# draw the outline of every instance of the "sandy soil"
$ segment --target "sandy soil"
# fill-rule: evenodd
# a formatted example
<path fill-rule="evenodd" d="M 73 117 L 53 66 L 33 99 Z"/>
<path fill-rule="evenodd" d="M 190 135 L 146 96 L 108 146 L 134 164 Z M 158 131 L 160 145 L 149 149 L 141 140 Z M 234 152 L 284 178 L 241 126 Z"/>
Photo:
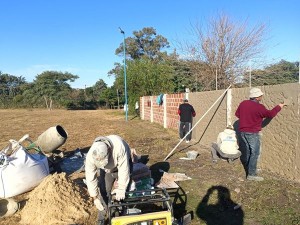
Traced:
<path fill-rule="evenodd" d="M 36 139 L 39 135 L 50 127 L 61 124 L 68 133 L 68 138 L 65 144 L 58 149 L 67 153 L 79 149 L 87 152 L 95 137 L 112 134 L 117 134 L 123 137 L 131 147 L 136 149 L 137 153 L 149 157 L 148 165 L 153 173 L 155 180 L 160 178 L 154 176 L 159 169 L 171 172 L 185 173 L 191 180 L 180 182 L 181 199 L 179 203 L 174 205 L 175 212 L 193 212 L 194 216 L 191 224 L 295 224 L 300 223 L 300 185 L 291 182 L 285 181 L 266 171 L 261 172 L 266 179 L 263 183 L 246 182 L 243 168 L 239 161 L 229 164 L 225 161 L 220 160 L 216 165 L 212 163 L 208 147 L 192 141 L 188 144 L 182 143 L 174 153 L 167 161 L 162 161 L 179 141 L 176 130 L 167 130 L 156 124 L 152 124 L 130 116 L 127 123 L 121 111 L 77 111 L 55 110 L 0 110 L 1 125 L 0 130 L 0 148 L 6 146 L 9 139 L 19 139 L 25 134 L 29 134 L 32 140 Z M 64 173 L 52 174 L 45 178 L 41 184 L 31 191 L 14 197 L 20 204 L 20 210 L 12 216 L 5 218 L 0 218 L 0 225 L 28 224 L 32 225 L 43 224 L 95 224 L 97 211 L 87 193 L 86 188 L 82 181 L 84 172 L 67 175 Z M 194 160 L 190 161 L 179 159 L 186 156 L 188 150 L 195 150 L 199 152 L 199 156 Z M 237 205 L 241 206 L 236 210 L 232 209 Z M 226 201 L 221 202 L 225 195 Z"/>

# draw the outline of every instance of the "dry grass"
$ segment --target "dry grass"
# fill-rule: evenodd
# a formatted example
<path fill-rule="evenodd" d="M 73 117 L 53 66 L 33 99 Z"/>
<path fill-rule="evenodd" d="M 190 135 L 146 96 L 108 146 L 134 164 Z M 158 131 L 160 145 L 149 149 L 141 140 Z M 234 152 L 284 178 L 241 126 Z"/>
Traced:
<path fill-rule="evenodd" d="M 260 183 L 245 181 L 243 166 L 238 162 L 229 165 L 225 160 L 212 165 L 207 145 L 204 149 L 200 144 L 194 145 L 192 141 L 189 145 L 181 144 L 175 154 L 165 162 L 162 161 L 178 142 L 177 130 L 167 130 L 156 124 L 150 123 L 130 116 L 127 123 L 122 111 L 101 110 L 87 111 L 77 111 L 55 110 L 51 111 L 41 110 L 23 110 L 0 110 L 1 125 L 0 130 L 0 147 L 5 147 L 10 139 L 19 139 L 25 134 L 29 134 L 32 140 L 36 139 L 41 133 L 50 127 L 57 125 L 63 126 L 68 133 L 68 140 L 60 149 L 66 151 L 72 151 L 78 148 L 85 149 L 89 148 L 95 137 L 102 135 L 117 134 L 123 137 L 139 154 L 148 155 L 150 160 L 147 164 L 152 168 L 154 176 L 158 168 L 162 167 L 170 172 L 184 173 L 192 178 L 192 180 L 180 182 L 181 189 L 180 191 L 181 201 L 176 201 L 175 208 L 176 217 L 185 210 L 194 212 L 194 218 L 192 224 L 260 224 L 300 224 L 300 184 L 281 180 L 263 170 L 262 174 L 267 180 Z M 190 161 L 180 160 L 188 150 L 196 150 L 201 153 L 196 160 Z M 0 224 L 17 224 L 20 219 L 20 212 L 9 218 L 0 220 Z M 16 200 L 26 200 L 26 195 L 16 196 Z M 95 216 L 93 215 L 87 224 L 95 224 Z M 232 209 L 238 204 L 243 206 L 237 210 Z"/>

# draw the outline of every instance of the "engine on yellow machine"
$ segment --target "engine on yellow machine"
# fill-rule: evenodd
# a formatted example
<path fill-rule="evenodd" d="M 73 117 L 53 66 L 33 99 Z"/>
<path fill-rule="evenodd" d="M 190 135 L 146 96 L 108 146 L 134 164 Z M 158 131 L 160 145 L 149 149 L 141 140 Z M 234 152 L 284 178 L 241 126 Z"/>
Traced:
<path fill-rule="evenodd" d="M 165 189 L 157 188 L 152 189 L 126 192 L 126 196 L 124 200 L 120 202 L 113 200 L 112 199 L 108 205 L 108 219 L 110 225 L 173 225 L 177 223 L 174 220 L 172 204 L 169 195 Z"/>

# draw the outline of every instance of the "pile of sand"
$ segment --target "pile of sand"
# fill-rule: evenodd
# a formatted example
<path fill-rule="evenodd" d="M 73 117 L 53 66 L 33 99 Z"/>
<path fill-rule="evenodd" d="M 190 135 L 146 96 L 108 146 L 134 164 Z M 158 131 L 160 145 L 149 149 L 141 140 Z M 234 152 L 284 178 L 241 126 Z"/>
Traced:
<path fill-rule="evenodd" d="M 90 215 L 89 210 L 92 207 L 88 201 L 86 195 L 80 191 L 79 187 L 63 173 L 58 174 L 57 173 L 47 176 L 38 187 L 37 187 L 30 193 L 29 198 L 21 212 L 21 219 L 20 224 L 31 224 L 29 225 L 42 224 L 46 225 L 55 224 L 83 224 Z"/>

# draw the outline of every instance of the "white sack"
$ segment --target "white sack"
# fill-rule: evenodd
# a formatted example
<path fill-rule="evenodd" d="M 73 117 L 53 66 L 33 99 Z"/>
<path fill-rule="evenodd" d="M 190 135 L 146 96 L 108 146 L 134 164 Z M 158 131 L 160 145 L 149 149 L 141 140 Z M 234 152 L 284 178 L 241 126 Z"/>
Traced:
<path fill-rule="evenodd" d="M 9 198 L 26 192 L 33 189 L 35 187 L 40 184 L 44 177 L 46 177 L 49 173 L 49 168 L 47 158 L 46 156 L 39 154 L 29 154 L 23 146 L 19 145 L 18 149 L 9 156 L 5 156 L 7 161 L 0 167 L 0 198 Z"/>

